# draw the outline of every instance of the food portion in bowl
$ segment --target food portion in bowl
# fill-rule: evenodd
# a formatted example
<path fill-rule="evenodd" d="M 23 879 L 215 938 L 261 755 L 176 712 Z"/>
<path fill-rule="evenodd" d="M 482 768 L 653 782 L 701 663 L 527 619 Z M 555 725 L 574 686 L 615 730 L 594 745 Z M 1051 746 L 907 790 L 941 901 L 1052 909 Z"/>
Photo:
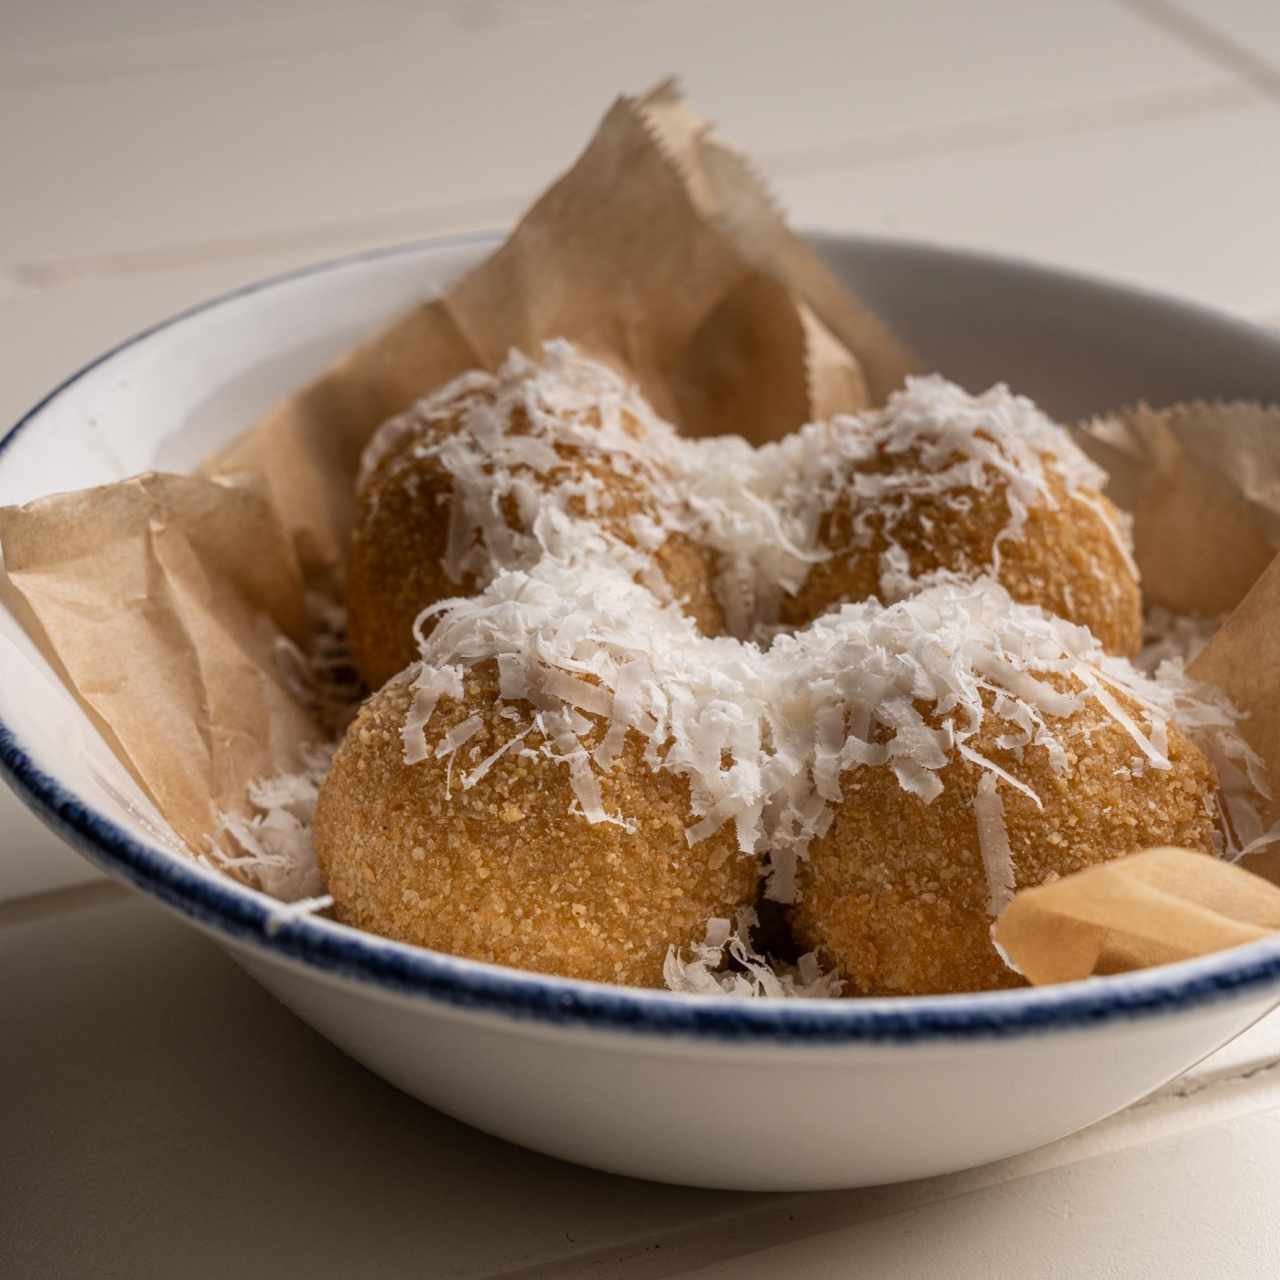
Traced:
<path fill-rule="evenodd" d="M 881 409 L 835 417 L 758 450 L 733 437 L 689 441 L 663 422 L 620 374 L 557 341 L 536 360 L 515 352 L 496 374 L 469 372 L 382 426 L 365 450 L 346 599 L 356 658 L 375 694 L 356 712 L 320 788 L 313 830 L 318 866 L 338 919 L 382 935 L 471 958 L 601 982 L 782 994 L 918 994 L 1020 985 L 990 939 L 991 923 L 1016 892 L 1142 848 L 1171 844 L 1209 854 L 1238 851 L 1242 794 L 1223 795 L 1216 772 L 1247 753 L 1225 699 L 1188 679 L 1176 659 L 1147 674 L 1130 662 L 1141 634 L 1140 592 L 1124 519 L 1100 493 L 1106 478 L 1060 426 L 1002 386 L 975 397 L 938 377 L 914 378 Z M 763 904 L 782 904 L 767 942 L 756 927 Z"/>
<path fill-rule="evenodd" d="M 1178 512 L 1227 514 L 1211 527 L 1265 564 L 1268 528 L 1233 479 L 1258 461 L 1199 483 L 1203 448 L 1181 448 L 1167 413 L 1109 422 L 1085 455 L 1068 429 L 1001 384 L 975 395 L 924 366 L 784 222 L 757 178 L 666 86 L 614 105 L 581 157 L 486 260 L 358 346 L 186 477 L 153 474 L 0 512 L 6 574 L 31 635 L 169 824 L 168 843 L 285 902 L 409 944 L 568 978 L 749 996 L 906 995 L 1015 986 L 1022 978 L 990 936 L 994 918 L 1119 856 L 1158 844 L 1235 858 L 1266 843 L 1266 776 L 1276 751 L 1226 696 L 1188 676 L 1175 627 L 1142 653 L 1143 596 L 1129 520 L 1106 496 L 1105 456 L 1142 521 L 1143 569 L 1188 546 Z M 1268 717 L 1262 693 L 1240 678 L 1240 635 L 1209 653 L 1216 679 Z M 1161 505 L 1136 477 L 1147 444 L 1186 481 Z"/>

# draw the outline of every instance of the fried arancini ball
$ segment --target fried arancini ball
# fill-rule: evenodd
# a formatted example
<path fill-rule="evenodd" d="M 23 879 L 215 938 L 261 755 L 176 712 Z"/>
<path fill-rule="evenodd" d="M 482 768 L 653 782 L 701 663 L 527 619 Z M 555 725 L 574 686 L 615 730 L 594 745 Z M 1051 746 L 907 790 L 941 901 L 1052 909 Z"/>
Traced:
<path fill-rule="evenodd" d="M 1049 488 L 1055 504 L 1030 507 L 1023 528 L 1000 544 L 1000 564 L 994 575 L 1017 602 L 1035 605 L 1090 629 L 1110 652 L 1131 656 L 1139 650 L 1141 635 L 1141 600 L 1137 581 L 1129 571 L 1112 535 L 1095 508 L 1084 508 L 1069 498 L 1059 475 L 1047 467 Z M 907 556 L 910 577 L 918 579 L 941 569 L 968 575 L 992 570 L 992 550 L 997 535 L 1009 524 L 1006 494 L 997 487 L 991 491 L 961 490 L 945 499 L 923 498 L 914 503 L 910 517 L 896 525 L 894 540 Z M 824 517 L 820 531 L 821 545 L 836 551 L 831 558 L 814 565 L 799 592 L 783 604 L 784 619 L 792 626 L 802 625 L 837 604 L 884 595 L 881 558 L 888 546 L 881 517 L 870 518 L 872 533 L 865 547 L 856 543 L 849 499 L 843 495 Z M 1103 494 L 1088 495 L 1115 522 L 1118 514 Z M 962 520 L 944 507 L 955 500 L 970 504 Z"/>
<path fill-rule="evenodd" d="M 708 554 L 671 519 L 681 502 L 673 482 L 671 432 L 612 371 L 579 356 L 565 344 L 549 344 L 539 365 L 514 353 L 498 375 L 467 374 L 380 429 L 367 450 L 347 571 L 346 598 L 352 647 L 362 675 L 376 688 L 417 658 L 412 626 L 421 610 L 442 600 L 477 593 L 499 569 L 530 567 L 548 549 L 565 556 L 591 548 L 626 565 L 636 578 L 680 603 L 706 634 L 721 634 L 725 621 L 712 589 Z"/>
<path fill-rule="evenodd" d="M 1036 792 L 1044 807 L 957 752 L 939 772 L 943 791 L 929 803 L 903 789 L 889 767 L 861 765 L 841 777 L 843 798 L 826 833 L 814 841 L 798 870 L 799 899 L 790 912 L 794 929 L 807 946 L 819 946 L 858 995 L 898 995 L 974 991 L 1023 985 L 1022 980 L 1004 965 L 989 939 L 993 913 L 975 803 L 982 788 L 1000 797 L 1016 889 L 1031 887 L 1115 857 L 1160 844 L 1213 853 L 1215 774 L 1202 753 L 1173 722 L 1168 725 L 1168 770 L 1147 765 L 1127 730 L 1093 700 L 1052 726 L 1067 753 L 1068 768 L 1060 773 L 1051 768 L 1043 746 L 1024 747 L 1021 756 L 997 742 L 1016 727 L 989 711 L 970 746 Z M 1140 723 L 1143 713 L 1133 701 L 1117 691 L 1112 696 Z"/>
<path fill-rule="evenodd" d="M 611 771 L 599 777 L 605 811 L 625 818 L 635 830 L 608 821 L 590 825 L 581 814 L 566 765 L 543 754 L 543 735 L 532 727 L 470 786 L 470 775 L 530 724 L 531 707 L 499 701 L 497 666 L 490 660 L 467 671 L 461 700 L 443 698 L 429 723 L 427 759 L 411 765 L 404 763 L 402 731 L 414 696 L 408 681 L 392 681 L 366 703 L 346 734 L 320 793 L 313 824 L 316 850 L 338 920 L 375 933 L 459 956 L 574 978 L 660 988 L 668 946 L 684 947 L 703 936 L 709 916 L 729 917 L 754 898 L 757 862 L 740 854 L 731 826 L 688 847 L 689 791 L 682 777 L 651 770 L 633 733 Z M 437 743 L 474 715 L 481 727 L 453 754 L 434 756 Z M 582 740 L 591 748 L 601 734 Z"/>
<path fill-rule="evenodd" d="M 940 572 L 970 578 L 985 574 L 996 578 L 1017 602 L 1034 604 L 1090 630 L 1110 653 L 1134 656 L 1141 642 L 1141 597 L 1123 516 L 1099 491 L 1106 477 L 1083 456 L 1064 431 L 1026 401 L 998 388 L 976 398 L 937 378 L 917 378 L 878 415 L 836 419 L 822 429 L 829 433 L 831 458 L 816 542 L 830 557 L 813 565 L 798 592 L 783 604 L 783 621 L 799 627 L 839 603 L 877 597 L 886 602 L 901 598 Z M 799 500 L 812 502 L 812 486 L 804 485 Z"/>

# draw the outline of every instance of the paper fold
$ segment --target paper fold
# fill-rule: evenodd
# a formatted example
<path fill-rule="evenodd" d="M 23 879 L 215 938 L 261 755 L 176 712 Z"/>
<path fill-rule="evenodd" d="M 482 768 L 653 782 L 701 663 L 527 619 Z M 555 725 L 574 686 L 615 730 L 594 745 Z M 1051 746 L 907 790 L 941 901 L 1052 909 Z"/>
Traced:
<path fill-rule="evenodd" d="M 1204 854 L 1163 847 L 1128 856 L 1017 894 L 995 925 L 992 936 L 1012 964 L 1034 984 L 1051 984 L 1125 972 L 1189 959 L 1261 939 L 1280 928 L 1280 889 L 1233 865 Z"/>
<path fill-rule="evenodd" d="M 1141 404 L 1083 422 L 1077 432 L 1080 442 L 1110 474 L 1109 497 L 1135 518 L 1135 555 L 1141 568 L 1145 604 L 1215 616 L 1235 607 L 1280 549 L 1280 409 L 1242 403 L 1197 402 L 1158 409 Z"/>
<path fill-rule="evenodd" d="M 316 726 L 286 686 L 275 659 L 281 644 L 305 640 L 303 597 L 295 563 L 268 503 L 260 493 L 192 477 L 147 474 L 118 484 L 45 498 L 21 507 L 0 508 L 5 599 L 56 671 L 168 822 L 194 852 L 207 852 L 219 811 L 240 808 L 250 779 L 296 767 L 300 745 L 316 737 Z"/>

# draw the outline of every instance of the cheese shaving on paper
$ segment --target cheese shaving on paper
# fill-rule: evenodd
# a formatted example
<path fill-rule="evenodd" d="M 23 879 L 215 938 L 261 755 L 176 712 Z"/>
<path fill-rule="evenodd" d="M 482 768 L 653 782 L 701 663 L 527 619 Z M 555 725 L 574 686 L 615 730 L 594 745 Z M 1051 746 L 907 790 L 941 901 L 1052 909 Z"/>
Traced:
<path fill-rule="evenodd" d="M 329 903 L 315 904 L 324 896 L 325 886 L 317 862 L 310 829 L 319 792 L 337 744 L 313 748 L 304 754 L 303 767 L 297 772 L 281 774 L 253 782 L 248 789 L 251 816 L 222 814 L 210 844 L 209 861 L 225 870 L 237 870 L 253 881 L 262 891 L 288 904 L 307 904 L 298 910 L 317 910 Z"/>

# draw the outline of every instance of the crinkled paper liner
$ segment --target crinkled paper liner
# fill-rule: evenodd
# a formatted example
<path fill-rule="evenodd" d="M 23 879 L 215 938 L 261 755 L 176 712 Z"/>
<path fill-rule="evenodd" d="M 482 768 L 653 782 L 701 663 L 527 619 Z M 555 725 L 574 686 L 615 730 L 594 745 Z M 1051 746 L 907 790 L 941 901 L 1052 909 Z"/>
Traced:
<path fill-rule="evenodd" d="M 305 592 L 337 588 L 353 514 L 353 481 L 362 448 L 377 424 L 465 368 L 496 366 L 512 346 L 533 352 L 545 338 L 566 337 L 633 376 L 658 409 L 694 435 L 734 431 L 762 443 L 814 418 L 880 401 L 915 365 L 909 353 L 788 228 L 745 159 L 716 141 L 668 83 L 643 98 L 616 102 L 577 164 L 537 201 L 506 242 L 481 265 L 346 356 L 191 476 L 153 475 L 0 510 L 4 601 L 166 820 L 193 851 L 207 851 L 220 813 L 243 811 L 249 781 L 298 766 L 304 746 L 325 736 L 281 661 L 305 642 Z M 1270 563 L 1280 542 L 1280 413 L 1256 406 L 1196 404 L 1155 411 L 1143 407 L 1083 424 L 1080 435 L 1113 475 L 1113 494 L 1136 515 L 1138 556 L 1151 601 L 1182 611 L 1233 614 L 1195 666 L 1249 712 L 1245 735 L 1280 778 L 1280 568 Z M 1280 926 L 1272 887 L 1246 872 L 1198 855 L 1145 854 L 1018 894 L 998 924 L 1000 944 L 1032 981 L 1054 981 L 1201 954 Z"/>
<path fill-rule="evenodd" d="M 535 354 L 546 339 L 565 338 L 633 377 L 657 411 L 694 437 L 736 432 L 757 444 L 780 436 L 814 417 L 867 406 L 870 389 L 885 395 L 913 366 L 912 358 L 786 227 L 761 183 L 743 166 L 736 182 L 701 196 L 708 128 L 684 108 L 669 82 L 639 100 L 623 97 L 611 108 L 576 164 L 535 202 L 502 246 L 438 297 L 424 303 L 366 342 L 204 466 L 213 477 L 244 471 L 263 476 L 309 580 L 322 580 L 341 566 L 354 509 L 353 480 L 361 450 L 376 427 L 434 387 L 471 368 L 496 369 L 512 347 Z M 829 318 L 862 317 L 840 340 L 805 300 L 828 298 Z"/>

